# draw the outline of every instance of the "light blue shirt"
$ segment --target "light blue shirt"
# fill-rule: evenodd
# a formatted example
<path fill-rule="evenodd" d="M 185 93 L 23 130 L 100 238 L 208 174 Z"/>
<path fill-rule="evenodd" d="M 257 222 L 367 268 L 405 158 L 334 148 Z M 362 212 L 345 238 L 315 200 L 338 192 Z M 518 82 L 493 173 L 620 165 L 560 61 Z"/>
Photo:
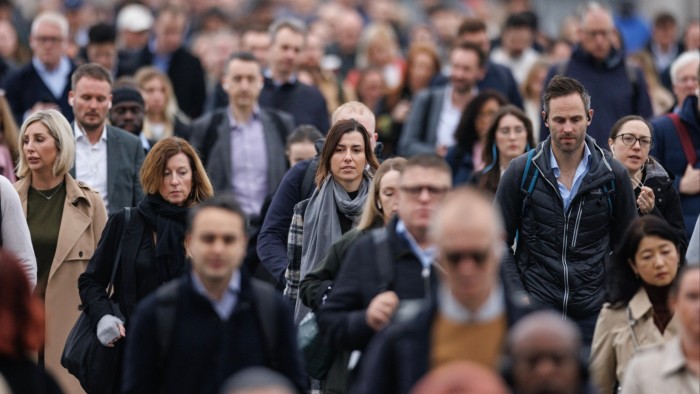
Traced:
<path fill-rule="evenodd" d="M 237 123 L 230 109 L 227 110 L 230 129 L 231 165 L 231 180 L 232 192 L 241 207 L 248 217 L 256 217 L 260 215 L 263 203 L 269 192 L 268 187 L 268 172 L 269 162 L 266 148 L 267 144 L 260 114 L 260 110 L 256 105 L 251 118 L 244 123 Z"/>
<path fill-rule="evenodd" d="M 194 290 L 208 300 L 209 300 L 214 309 L 222 320 L 228 320 L 232 313 L 237 303 L 241 285 L 241 276 L 239 271 L 235 271 L 231 277 L 227 288 L 220 300 L 216 300 L 209 294 L 201 281 L 195 272 L 192 273 L 192 278 Z"/>
<path fill-rule="evenodd" d="M 410 233 L 406 227 L 404 222 L 399 219 L 396 226 L 396 232 L 398 236 L 407 241 L 411 249 L 414 254 L 420 261 L 424 269 L 429 268 L 435 259 L 437 250 L 436 251 L 436 247 L 432 246 L 425 249 L 422 249 L 418 244 L 414 237 Z"/>
<path fill-rule="evenodd" d="M 53 70 L 48 70 L 36 57 L 32 58 L 32 63 L 38 74 L 41 79 L 57 100 L 61 98 L 68 82 L 68 77 L 71 72 L 71 67 L 70 62 L 67 57 L 63 56 L 60 60 L 58 66 Z"/>
<path fill-rule="evenodd" d="M 584 141 L 584 151 L 583 158 L 580 162 L 576 170 L 572 186 L 570 190 L 563 184 L 557 180 L 559 192 L 563 201 L 565 214 L 568 209 L 571 202 L 576 195 L 585 175 L 588 171 L 590 167 L 590 161 L 591 153 Z M 560 176 L 560 170 L 550 145 L 550 165 L 553 171 L 554 175 L 558 180 Z"/>
<path fill-rule="evenodd" d="M 506 313 L 505 300 L 505 295 L 502 286 L 496 285 L 490 293 L 486 301 L 480 306 L 478 310 L 473 311 L 468 309 L 457 300 L 447 286 L 441 285 L 438 292 L 438 305 L 441 313 L 451 321 L 462 323 L 479 323 L 492 321 Z"/>

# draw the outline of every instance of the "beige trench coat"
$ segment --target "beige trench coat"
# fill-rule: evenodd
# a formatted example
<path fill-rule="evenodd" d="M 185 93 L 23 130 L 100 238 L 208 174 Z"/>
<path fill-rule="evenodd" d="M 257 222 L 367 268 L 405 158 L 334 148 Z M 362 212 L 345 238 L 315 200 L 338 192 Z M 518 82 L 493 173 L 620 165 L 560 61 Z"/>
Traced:
<path fill-rule="evenodd" d="M 700 378 L 692 373 L 687 367 L 687 362 L 682 350 L 680 338 L 676 337 L 662 345 L 658 345 L 649 349 L 645 349 L 632 359 L 628 367 L 625 380 L 622 385 L 622 394 L 656 394 L 660 393 L 687 394 L 695 394 L 700 393 Z"/>
<path fill-rule="evenodd" d="M 99 194 L 84 183 L 75 180 L 68 174 L 65 174 L 66 195 L 55 254 L 51 264 L 45 297 L 46 326 L 45 363 L 46 367 L 56 379 L 65 393 L 84 393 L 77 379 L 71 375 L 60 364 L 60 358 L 68 335 L 79 315 L 80 300 L 77 283 L 79 275 L 84 271 L 96 248 L 107 219 L 107 214 L 102 200 Z M 25 217 L 27 213 L 27 198 L 32 175 L 18 181 L 14 185 L 20 197 Z"/>
<path fill-rule="evenodd" d="M 631 324 L 626 308 L 616 309 L 611 309 L 609 304 L 604 305 L 598 318 L 593 339 L 590 360 L 590 369 L 593 382 L 601 394 L 612 394 L 616 382 L 622 382 L 624 369 L 639 347 L 664 343 L 676 336 L 678 329 L 677 316 L 673 316 L 663 335 L 654 324 L 652 305 L 644 288 L 640 288 L 630 301 L 628 305 L 631 313 Z"/>

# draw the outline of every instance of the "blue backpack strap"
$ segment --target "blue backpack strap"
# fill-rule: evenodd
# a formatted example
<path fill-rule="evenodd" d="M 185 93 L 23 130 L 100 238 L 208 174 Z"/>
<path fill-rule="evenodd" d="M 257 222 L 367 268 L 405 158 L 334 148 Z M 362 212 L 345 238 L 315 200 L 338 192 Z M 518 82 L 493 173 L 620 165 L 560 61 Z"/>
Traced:
<path fill-rule="evenodd" d="M 527 190 L 527 193 L 522 203 L 520 220 L 518 220 L 518 225 L 516 230 L 515 239 L 515 244 L 518 245 L 519 234 L 519 230 L 521 223 L 523 215 L 524 216 L 529 198 L 536 184 L 539 172 L 536 167 Z M 532 160 L 536 152 L 536 148 L 531 148 L 528 152 L 527 158 L 522 177 L 521 178 L 520 189 L 524 190 L 525 183 L 532 164 Z"/>

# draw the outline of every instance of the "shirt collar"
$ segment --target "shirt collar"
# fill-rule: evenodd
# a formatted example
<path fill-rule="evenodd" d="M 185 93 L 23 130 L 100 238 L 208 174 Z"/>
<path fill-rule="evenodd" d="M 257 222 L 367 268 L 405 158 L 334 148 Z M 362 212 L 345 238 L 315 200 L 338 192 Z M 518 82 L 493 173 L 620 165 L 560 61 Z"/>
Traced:
<path fill-rule="evenodd" d="M 218 302 L 218 300 L 215 300 L 208 292 L 201 281 L 196 272 L 192 271 L 192 278 L 193 286 L 196 292 L 214 303 Z M 240 271 L 236 269 L 232 274 L 227 287 L 227 292 L 234 295 L 240 293 L 241 283 L 241 278 Z"/>
<path fill-rule="evenodd" d="M 404 222 L 399 218 L 396 225 L 396 231 L 397 235 L 407 241 L 412 251 L 419 259 L 423 267 L 428 267 L 432 264 L 435 259 L 436 253 L 437 251 L 435 246 L 430 246 L 426 249 L 422 249 L 418 244 L 414 237 L 410 233 L 406 227 Z"/>
<path fill-rule="evenodd" d="M 88 141 L 86 133 L 78 126 L 77 122 L 74 121 L 73 126 L 74 136 L 77 142 L 83 139 L 87 140 Z M 101 135 L 100 140 L 101 141 L 107 142 L 107 133 L 106 126 L 107 125 L 103 126 L 103 131 Z"/>
<path fill-rule="evenodd" d="M 268 68 L 263 71 L 263 73 L 264 77 L 269 79 L 274 85 L 275 87 L 279 87 L 285 84 L 292 84 L 296 83 L 297 79 L 297 77 L 296 73 L 292 73 L 288 80 L 280 83 L 273 78 L 271 70 Z"/>
<path fill-rule="evenodd" d="M 440 312 L 450 320 L 463 323 L 471 323 L 492 321 L 498 317 L 505 313 L 505 296 L 502 286 L 498 285 L 491 292 L 485 303 L 477 311 L 472 311 L 463 306 L 453 295 L 449 288 L 445 285 L 441 285 L 438 291 L 438 301 Z"/>
<path fill-rule="evenodd" d="M 554 173 L 557 178 L 559 175 L 559 168 L 558 163 L 554 155 L 551 143 L 549 148 L 550 160 L 550 166 L 554 172 Z M 588 163 L 591 156 L 591 152 L 588 146 L 584 140 L 583 144 L 584 148 L 583 160 L 579 163 L 579 167 L 583 166 L 583 168 L 587 168 Z"/>
<path fill-rule="evenodd" d="M 62 56 L 59 61 L 58 66 L 53 70 L 48 70 L 42 62 L 36 57 L 32 57 L 32 63 L 39 73 L 48 74 L 54 74 L 66 72 L 70 71 L 70 62 L 66 56 Z"/>
<path fill-rule="evenodd" d="M 229 124 L 231 128 L 235 128 L 239 125 L 236 120 L 230 107 L 227 107 L 227 115 L 229 122 Z M 255 104 L 252 115 L 251 120 L 258 120 L 260 117 L 260 108 L 258 104 Z"/>

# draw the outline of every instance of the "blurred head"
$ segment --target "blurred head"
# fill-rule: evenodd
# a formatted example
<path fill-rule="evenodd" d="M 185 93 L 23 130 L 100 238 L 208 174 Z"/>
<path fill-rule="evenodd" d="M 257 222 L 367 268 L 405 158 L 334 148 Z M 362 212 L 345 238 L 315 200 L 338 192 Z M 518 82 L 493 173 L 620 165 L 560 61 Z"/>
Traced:
<path fill-rule="evenodd" d="M 534 39 L 534 33 L 532 23 L 532 19 L 528 17 L 526 13 L 510 14 L 505 23 L 502 34 L 502 43 L 503 47 L 511 57 L 516 58 L 520 57 L 526 49 L 532 46 Z"/>
<path fill-rule="evenodd" d="M 367 130 L 370 140 L 372 150 L 374 150 L 378 136 L 376 133 L 376 119 L 374 114 L 367 106 L 360 102 L 356 101 L 348 101 L 337 108 L 333 113 L 331 117 L 331 123 L 334 124 L 341 120 L 355 119 L 359 123 Z"/>
<path fill-rule="evenodd" d="M 484 76 L 485 66 L 487 60 L 484 52 L 476 45 L 469 43 L 462 43 L 453 48 L 450 53 L 450 82 L 454 91 L 462 94 L 466 94 L 470 92 Z"/>
<path fill-rule="evenodd" d="M 270 48 L 268 52 L 268 64 L 273 77 L 278 80 L 287 81 L 296 70 L 300 60 L 301 53 L 305 45 L 306 35 L 306 26 L 302 21 L 291 18 L 284 18 L 274 21 L 269 29 L 269 34 L 271 42 Z"/>
<path fill-rule="evenodd" d="M 167 75 L 164 74 L 154 67 L 148 66 L 139 69 L 134 77 L 138 87 L 144 99 L 147 116 L 157 115 L 167 118 L 173 118 L 177 112 L 177 103 L 172 85 Z"/>
<path fill-rule="evenodd" d="M 188 18 L 186 11 L 178 6 L 172 5 L 168 5 L 159 11 L 154 24 L 154 31 L 156 47 L 156 53 L 161 54 L 169 54 L 173 53 L 182 46 Z"/>
<path fill-rule="evenodd" d="M 700 266 L 696 265 L 692 265 L 684 268 L 679 274 L 677 284 L 671 288 L 669 296 L 671 309 L 679 318 L 681 330 L 681 340 L 697 341 L 700 336 Z"/>
<path fill-rule="evenodd" d="M 193 273 L 202 281 L 205 286 L 212 285 L 222 286 L 229 282 L 233 273 L 239 269 L 245 256 L 247 242 L 246 229 L 246 218 L 241 208 L 232 196 L 224 194 L 205 200 L 190 210 L 185 243 L 192 267 Z"/>
<path fill-rule="evenodd" d="M 700 22 L 696 19 L 689 23 L 685 30 L 683 37 L 683 42 L 685 50 L 696 50 L 700 49 Z"/>
<path fill-rule="evenodd" d="M 510 330 L 507 340 L 507 346 L 515 392 L 524 394 L 553 393 L 572 394 L 579 393 L 583 384 L 585 366 L 580 364 L 581 336 L 578 327 L 571 321 L 562 319 L 560 315 L 550 311 L 538 311 L 530 314 L 519 320 Z"/>
<path fill-rule="evenodd" d="M 502 107 L 494 116 L 490 126 L 487 132 L 486 141 L 483 153 L 483 159 L 485 163 L 499 163 L 501 166 L 506 165 L 513 159 L 535 146 L 534 133 L 532 123 L 525 113 L 517 107 L 509 104 Z M 493 149 L 494 145 L 497 158 L 493 154 Z"/>
<path fill-rule="evenodd" d="M 262 70 L 260 65 L 252 53 L 244 52 L 238 52 L 231 55 L 225 69 L 225 73 L 222 79 L 222 86 L 224 90 L 228 95 L 230 105 L 234 108 L 249 110 L 257 104 L 259 96 L 264 84 Z"/>
<path fill-rule="evenodd" d="M 699 86 L 698 75 L 698 70 L 700 67 L 700 52 L 696 50 L 685 52 L 678 56 L 671 65 L 670 71 L 673 88 L 673 92 L 676 97 L 679 106 L 682 106 L 683 102 L 688 95 L 694 95 Z"/>
<path fill-rule="evenodd" d="M 114 26 L 104 23 L 97 23 L 88 29 L 88 43 L 86 47 L 87 61 L 93 63 L 97 63 L 106 69 L 111 71 L 116 69 L 117 56 L 116 37 L 116 31 Z"/>
<path fill-rule="evenodd" d="M 185 206 L 191 206 L 211 197 L 213 193 L 212 185 L 197 154 L 192 146 L 186 141 L 178 137 L 168 137 L 157 142 L 148 153 L 143 163 L 140 173 L 140 180 L 145 194 L 160 194 L 163 199 L 174 205 Z"/>
<path fill-rule="evenodd" d="M 407 55 L 406 78 L 404 84 L 414 93 L 428 87 L 433 77 L 439 72 L 441 68 L 439 55 L 434 45 L 427 43 L 416 43 L 411 46 Z"/>
<path fill-rule="evenodd" d="M 537 102 L 540 102 L 543 87 L 549 68 L 551 65 L 547 60 L 537 60 L 532 66 L 528 72 L 525 79 L 522 84 L 521 87 L 523 98 Z"/>
<path fill-rule="evenodd" d="M 53 11 L 44 11 L 35 18 L 32 23 L 29 41 L 33 56 L 39 60 L 44 66 L 50 70 L 54 70 L 58 66 L 61 59 L 65 55 L 68 48 L 68 40 L 69 28 L 67 19 L 60 13 Z"/>
<path fill-rule="evenodd" d="M 410 393 L 415 394 L 505 394 L 509 392 L 501 378 L 492 370 L 474 362 L 462 361 L 456 361 L 444 365 L 432 370 L 418 381 Z"/>
<path fill-rule="evenodd" d="M 271 39 L 269 33 L 263 29 L 250 29 L 243 32 L 241 36 L 241 50 L 252 53 L 263 67 L 267 67 L 268 52 L 270 48 Z"/>
<path fill-rule="evenodd" d="M 484 54 L 490 53 L 490 40 L 487 32 L 487 28 L 485 22 L 479 18 L 475 17 L 469 17 L 464 19 L 458 30 L 458 35 L 457 42 L 462 43 L 466 42 L 478 46 Z"/>
<path fill-rule="evenodd" d="M 373 171 L 380 165 L 371 147 L 369 134 L 362 124 L 353 119 L 349 120 L 342 120 L 335 122 L 327 134 L 325 143 L 319 159 L 319 165 L 315 180 L 318 188 L 330 173 L 336 182 L 340 184 L 346 191 L 351 192 L 358 190 L 363 177 L 364 170 L 367 164 Z"/>
<path fill-rule="evenodd" d="M 6 146 L 10 150 L 13 161 L 17 159 L 19 149 L 18 147 L 18 127 L 14 120 L 14 116 L 11 111 L 8 101 L 4 95 L 0 95 L 0 144 Z"/>
<path fill-rule="evenodd" d="M 349 10 L 341 17 L 336 19 L 338 23 L 334 25 L 334 34 L 335 40 L 343 54 L 350 54 L 354 53 L 360 40 L 364 23 L 361 15 L 357 11 Z"/>
<path fill-rule="evenodd" d="M 678 37 L 678 26 L 675 18 L 670 12 L 661 12 L 654 17 L 652 33 L 652 38 L 655 43 L 665 49 L 672 45 L 674 45 Z"/>
<path fill-rule="evenodd" d="M 0 56 L 6 59 L 13 59 L 16 55 L 19 43 L 18 40 L 17 32 L 14 26 L 10 21 L 6 20 L 0 20 Z"/>
<path fill-rule="evenodd" d="M 364 28 L 358 44 L 356 64 L 357 68 L 376 67 L 382 67 L 391 63 L 399 54 L 399 46 L 398 39 L 394 30 L 389 24 L 383 23 L 373 23 Z"/>
<path fill-rule="evenodd" d="M 399 181 L 406 164 L 407 160 L 400 157 L 386 159 L 378 168 L 374 175 L 368 197 L 363 212 L 362 216 L 358 225 L 358 229 L 370 229 L 377 218 L 381 218 L 385 224 L 389 222 L 398 208 Z"/>
<path fill-rule="evenodd" d="M 364 69 L 360 72 L 360 76 L 357 82 L 356 89 L 358 99 L 364 104 L 370 107 L 375 107 L 379 101 L 385 94 L 387 89 L 382 70 L 376 66 L 371 68 Z"/>
<path fill-rule="evenodd" d="M 139 135 L 143 127 L 143 123 L 145 115 L 145 104 L 140 92 L 137 89 L 129 87 L 122 87 L 112 90 L 112 107 L 109 113 L 109 119 L 111 124 L 116 127 L 126 130 L 135 135 Z"/>
<path fill-rule="evenodd" d="M 0 328 L 0 356 L 17 359 L 26 356 L 28 352 L 36 352 L 44 343 L 44 307 L 41 301 L 33 296 L 25 270 L 21 266 L 18 258 L 6 250 L 0 249 Z"/>
<path fill-rule="evenodd" d="M 30 115 L 22 124 L 19 136 L 19 160 L 17 170 L 18 177 L 23 178 L 36 171 L 46 171 L 55 177 L 62 177 L 72 168 L 75 157 L 75 140 L 72 127 L 61 113 L 56 110 L 41 110 Z"/>
<path fill-rule="evenodd" d="M 317 155 L 315 144 L 316 141 L 323 138 L 323 136 L 313 125 L 300 125 L 287 137 L 285 153 L 287 157 L 290 167 L 292 167 L 301 161 L 313 158 Z"/>
<path fill-rule="evenodd" d="M 74 71 L 71 77 L 72 88 L 68 96 L 68 102 L 72 107 L 76 122 L 80 128 L 86 132 L 101 132 L 105 125 L 111 105 L 112 93 L 112 81 L 111 74 L 103 67 L 95 63 L 88 63 L 80 66 Z"/>
<path fill-rule="evenodd" d="M 151 10 L 142 4 L 134 3 L 124 6 L 119 12 L 116 19 L 116 26 L 120 37 L 120 49 L 124 49 L 128 51 L 140 50 L 147 45 L 149 38 L 150 32 L 153 26 L 154 20 Z"/>
<path fill-rule="evenodd" d="M 543 94 L 543 110 L 542 114 L 545 126 L 550 130 L 553 151 L 557 154 L 577 154 L 583 147 L 587 127 L 592 120 L 593 112 L 590 108 L 590 96 L 581 83 L 574 79 L 557 75 L 548 84 Z"/>
<path fill-rule="evenodd" d="M 297 390 L 287 377 L 277 372 L 267 368 L 261 367 L 249 367 L 236 373 L 223 383 L 220 394 L 295 394 Z"/>
<path fill-rule="evenodd" d="M 608 9 L 597 3 L 590 3 L 583 13 L 579 35 L 580 44 L 584 50 L 598 60 L 601 61 L 607 58 L 612 48 L 611 42 L 611 38 L 614 28 L 614 24 L 612 16 Z"/>
<path fill-rule="evenodd" d="M 463 112 L 456 130 L 455 131 L 455 138 L 457 145 L 471 152 L 471 149 L 476 141 L 484 139 L 491 123 L 494 115 L 499 111 L 500 107 L 507 103 L 507 99 L 499 92 L 492 90 L 484 90 L 471 100 Z"/>
<path fill-rule="evenodd" d="M 649 156 L 649 152 L 653 142 L 652 135 L 652 127 L 650 123 L 640 116 L 634 115 L 629 115 L 620 119 L 613 125 L 608 142 L 609 146 L 614 158 L 621 162 L 631 174 L 638 172 L 648 162 Z"/>
<path fill-rule="evenodd" d="M 471 311 L 475 311 L 482 307 L 491 294 L 498 286 L 500 261 L 503 249 L 502 244 L 503 225 L 499 214 L 493 207 L 493 203 L 481 193 L 470 187 L 460 187 L 449 193 L 435 213 L 431 226 L 430 239 L 436 245 L 439 265 L 443 268 L 444 276 L 443 280 L 454 298 L 463 306 Z"/>

